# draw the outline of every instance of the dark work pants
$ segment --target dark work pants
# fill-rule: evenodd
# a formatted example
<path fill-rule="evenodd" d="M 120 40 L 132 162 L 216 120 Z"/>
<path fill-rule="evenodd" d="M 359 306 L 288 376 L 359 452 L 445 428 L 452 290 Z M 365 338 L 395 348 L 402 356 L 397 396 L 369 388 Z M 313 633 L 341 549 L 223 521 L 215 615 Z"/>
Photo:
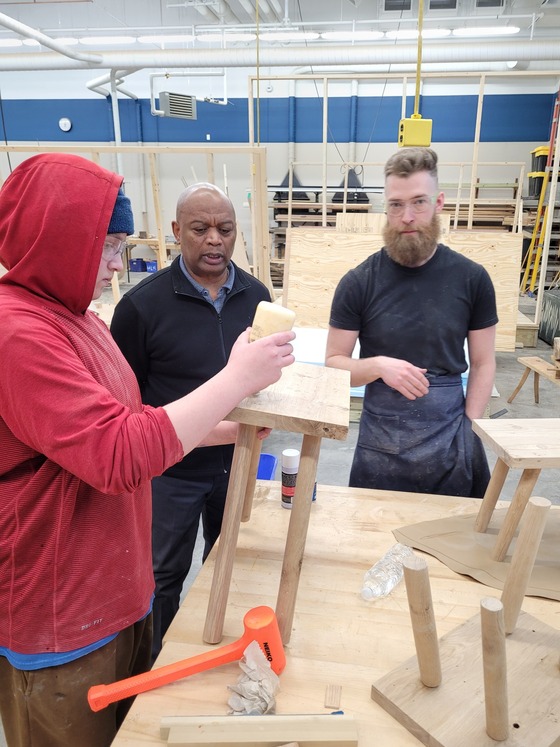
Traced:
<path fill-rule="evenodd" d="M 191 566 L 199 525 L 201 517 L 205 543 L 203 557 L 204 562 L 220 533 L 229 476 L 228 472 L 218 476 L 186 480 L 174 477 L 164 476 L 152 479 L 152 497 L 153 517 L 152 530 L 154 575 L 156 586 L 153 608 L 154 622 L 153 661 L 157 657 L 162 645 L 162 640 L 179 607 L 182 588 Z"/>
<path fill-rule="evenodd" d="M 151 615 L 122 631 L 114 640 L 92 653 L 66 664 L 30 671 L 15 670 L 4 656 L 0 656 L 0 711 L 8 747 L 110 747 L 134 698 L 116 702 L 97 712 L 92 711 L 87 700 L 89 687 L 99 684 L 107 684 L 145 672 L 150 668 L 152 629 L 152 619 Z"/>

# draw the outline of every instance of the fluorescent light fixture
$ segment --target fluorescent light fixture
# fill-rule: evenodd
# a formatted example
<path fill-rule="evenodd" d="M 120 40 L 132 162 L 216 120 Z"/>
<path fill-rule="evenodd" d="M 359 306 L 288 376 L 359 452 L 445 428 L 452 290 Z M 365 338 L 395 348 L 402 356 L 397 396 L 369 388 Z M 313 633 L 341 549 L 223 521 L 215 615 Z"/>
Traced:
<path fill-rule="evenodd" d="M 195 37 L 191 34 L 179 34 L 175 35 L 162 35 L 140 36 L 136 39 L 139 43 L 148 44 L 179 44 L 192 42 Z"/>
<path fill-rule="evenodd" d="M 79 42 L 77 38 L 71 37 L 61 37 L 59 38 L 53 37 L 53 40 L 62 45 L 67 46 L 74 46 L 79 44 Z"/>
<path fill-rule="evenodd" d="M 317 40 L 319 38 L 319 34 L 315 32 L 285 31 L 280 31 L 276 32 L 266 32 L 258 34 L 261 41 L 268 41 L 291 42 Z"/>
<path fill-rule="evenodd" d="M 325 40 L 332 41 L 350 42 L 359 41 L 372 41 L 382 39 L 385 35 L 383 31 L 365 30 L 360 30 L 356 31 L 349 30 L 345 31 L 341 31 L 325 32 L 321 33 L 321 38 Z"/>
<path fill-rule="evenodd" d="M 34 39 L 28 38 L 27 38 L 22 41 L 23 45 L 30 46 L 40 46 L 40 42 Z"/>
<path fill-rule="evenodd" d="M 399 40 L 416 40 L 418 37 L 418 29 L 399 29 L 385 32 L 388 39 Z M 434 39 L 448 37 L 451 33 L 450 29 L 439 28 L 437 29 L 422 29 L 422 39 Z"/>
<path fill-rule="evenodd" d="M 197 35 L 196 40 L 200 42 L 212 43 L 231 42 L 248 42 L 256 40 L 256 34 L 247 32 L 240 33 L 210 33 Z"/>
<path fill-rule="evenodd" d="M 78 40 L 80 44 L 91 46 L 122 45 L 131 44 L 135 42 L 136 38 L 132 36 L 92 36 L 88 37 L 82 37 Z"/>
<path fill-rule="evenodd" d="M 520 28 L 515 26 L 498 26 L 496 27 L 465 27 L 457 28 L 452 31 L 453 36 L 466 37 L 495 36 L 513 35 L 519 33 Z"/>
<path fill-rule="evenodd" d="M 6 38 L 4 39 L 0 39 L 0 47 L 6 48 L 11 47 L 18 47 L 22 46 L 22 42 L 20 39 L 10 38 Z"/>

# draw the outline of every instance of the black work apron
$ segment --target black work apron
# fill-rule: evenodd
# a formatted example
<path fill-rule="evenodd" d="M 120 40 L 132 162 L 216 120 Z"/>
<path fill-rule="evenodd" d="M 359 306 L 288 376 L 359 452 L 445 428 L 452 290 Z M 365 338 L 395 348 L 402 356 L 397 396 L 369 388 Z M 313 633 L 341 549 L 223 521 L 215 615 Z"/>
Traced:
<path fill-rule="evenodd" d="M 460 375 L 446 376 L 429 376 L 430 387 L 427 395 L 410 401 L 380 380 L 368 384 L 361 419 L 357 444 L 350 475 L 349 487 L 357 487 L 482 498 L 490 477 L 488 465 L 482 442 L 472 430 L 471 422 L 464 413 L 464 394 Z"/>

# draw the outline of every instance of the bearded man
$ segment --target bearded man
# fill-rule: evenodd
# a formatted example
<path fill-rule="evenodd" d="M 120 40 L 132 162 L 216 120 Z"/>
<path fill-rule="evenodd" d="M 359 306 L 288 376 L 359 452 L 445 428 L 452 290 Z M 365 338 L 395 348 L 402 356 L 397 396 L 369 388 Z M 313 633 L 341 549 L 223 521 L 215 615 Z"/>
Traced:
<path fill-rule="evenodd" d="M 482 417 L 492 391 L 495 373 L 495 330 L 498 321 L 494 288 L 485 268 L 439 243 L 439 215 L 444 205 L 444 194 L 438 188 L 437 155 L 432 149 L 411 147 L 398 150 L 385 164 L 385 205 L 387 220 L 383 235 L 385 246 L 347 274 L 339 282 L 332 303 L 326 353 L 326 365 L 351 371 L 351 386 L 366 386 L 358 439 L 349 480 L 349 486 L 458 496 L 483 497 L 490 475 L 483 446 L 472 430 L 471 420 Z M 360 345 L 360 358 L 351 358 L 357 340 Z M 466 393 L 460 376 L 469 369 Z"/>

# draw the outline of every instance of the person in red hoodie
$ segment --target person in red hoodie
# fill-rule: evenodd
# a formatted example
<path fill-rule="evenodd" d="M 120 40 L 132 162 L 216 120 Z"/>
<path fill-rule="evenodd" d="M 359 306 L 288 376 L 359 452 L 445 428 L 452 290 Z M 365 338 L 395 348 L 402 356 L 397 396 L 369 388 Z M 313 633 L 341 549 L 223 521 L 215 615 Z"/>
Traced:
<path fill-rule="evenodd" d="M 196 446 L 231 440 L 231 425 L 220 421 L 245 397 L 280 379 L 282 368 L 293 363 L 292 332 L 278 333 L 250 344 L 247 330 L 239 337 L 223 370 L 192 393 L 161 408 L 142 405 L 137 380 L 103 322 L 87 308 L 122 268 L 122 253 L 134 223 L 130 204 L 121 188 L 123 178 L 79 156 L 51 153 L 31 157 L 18 166 L 0 189 L 0 261 L 8 271 L 0 279 L 0 616 L 0 712 L 9 747 L 109 747 L 131 702 L 122 701 L 94 714 L 87 704 L 87 690 L 94 684 L 109 683 L 145 671 L 150 665 L 152 599 L 154 590 L 151 557 L 151 478 L 165 471 Z"/>

